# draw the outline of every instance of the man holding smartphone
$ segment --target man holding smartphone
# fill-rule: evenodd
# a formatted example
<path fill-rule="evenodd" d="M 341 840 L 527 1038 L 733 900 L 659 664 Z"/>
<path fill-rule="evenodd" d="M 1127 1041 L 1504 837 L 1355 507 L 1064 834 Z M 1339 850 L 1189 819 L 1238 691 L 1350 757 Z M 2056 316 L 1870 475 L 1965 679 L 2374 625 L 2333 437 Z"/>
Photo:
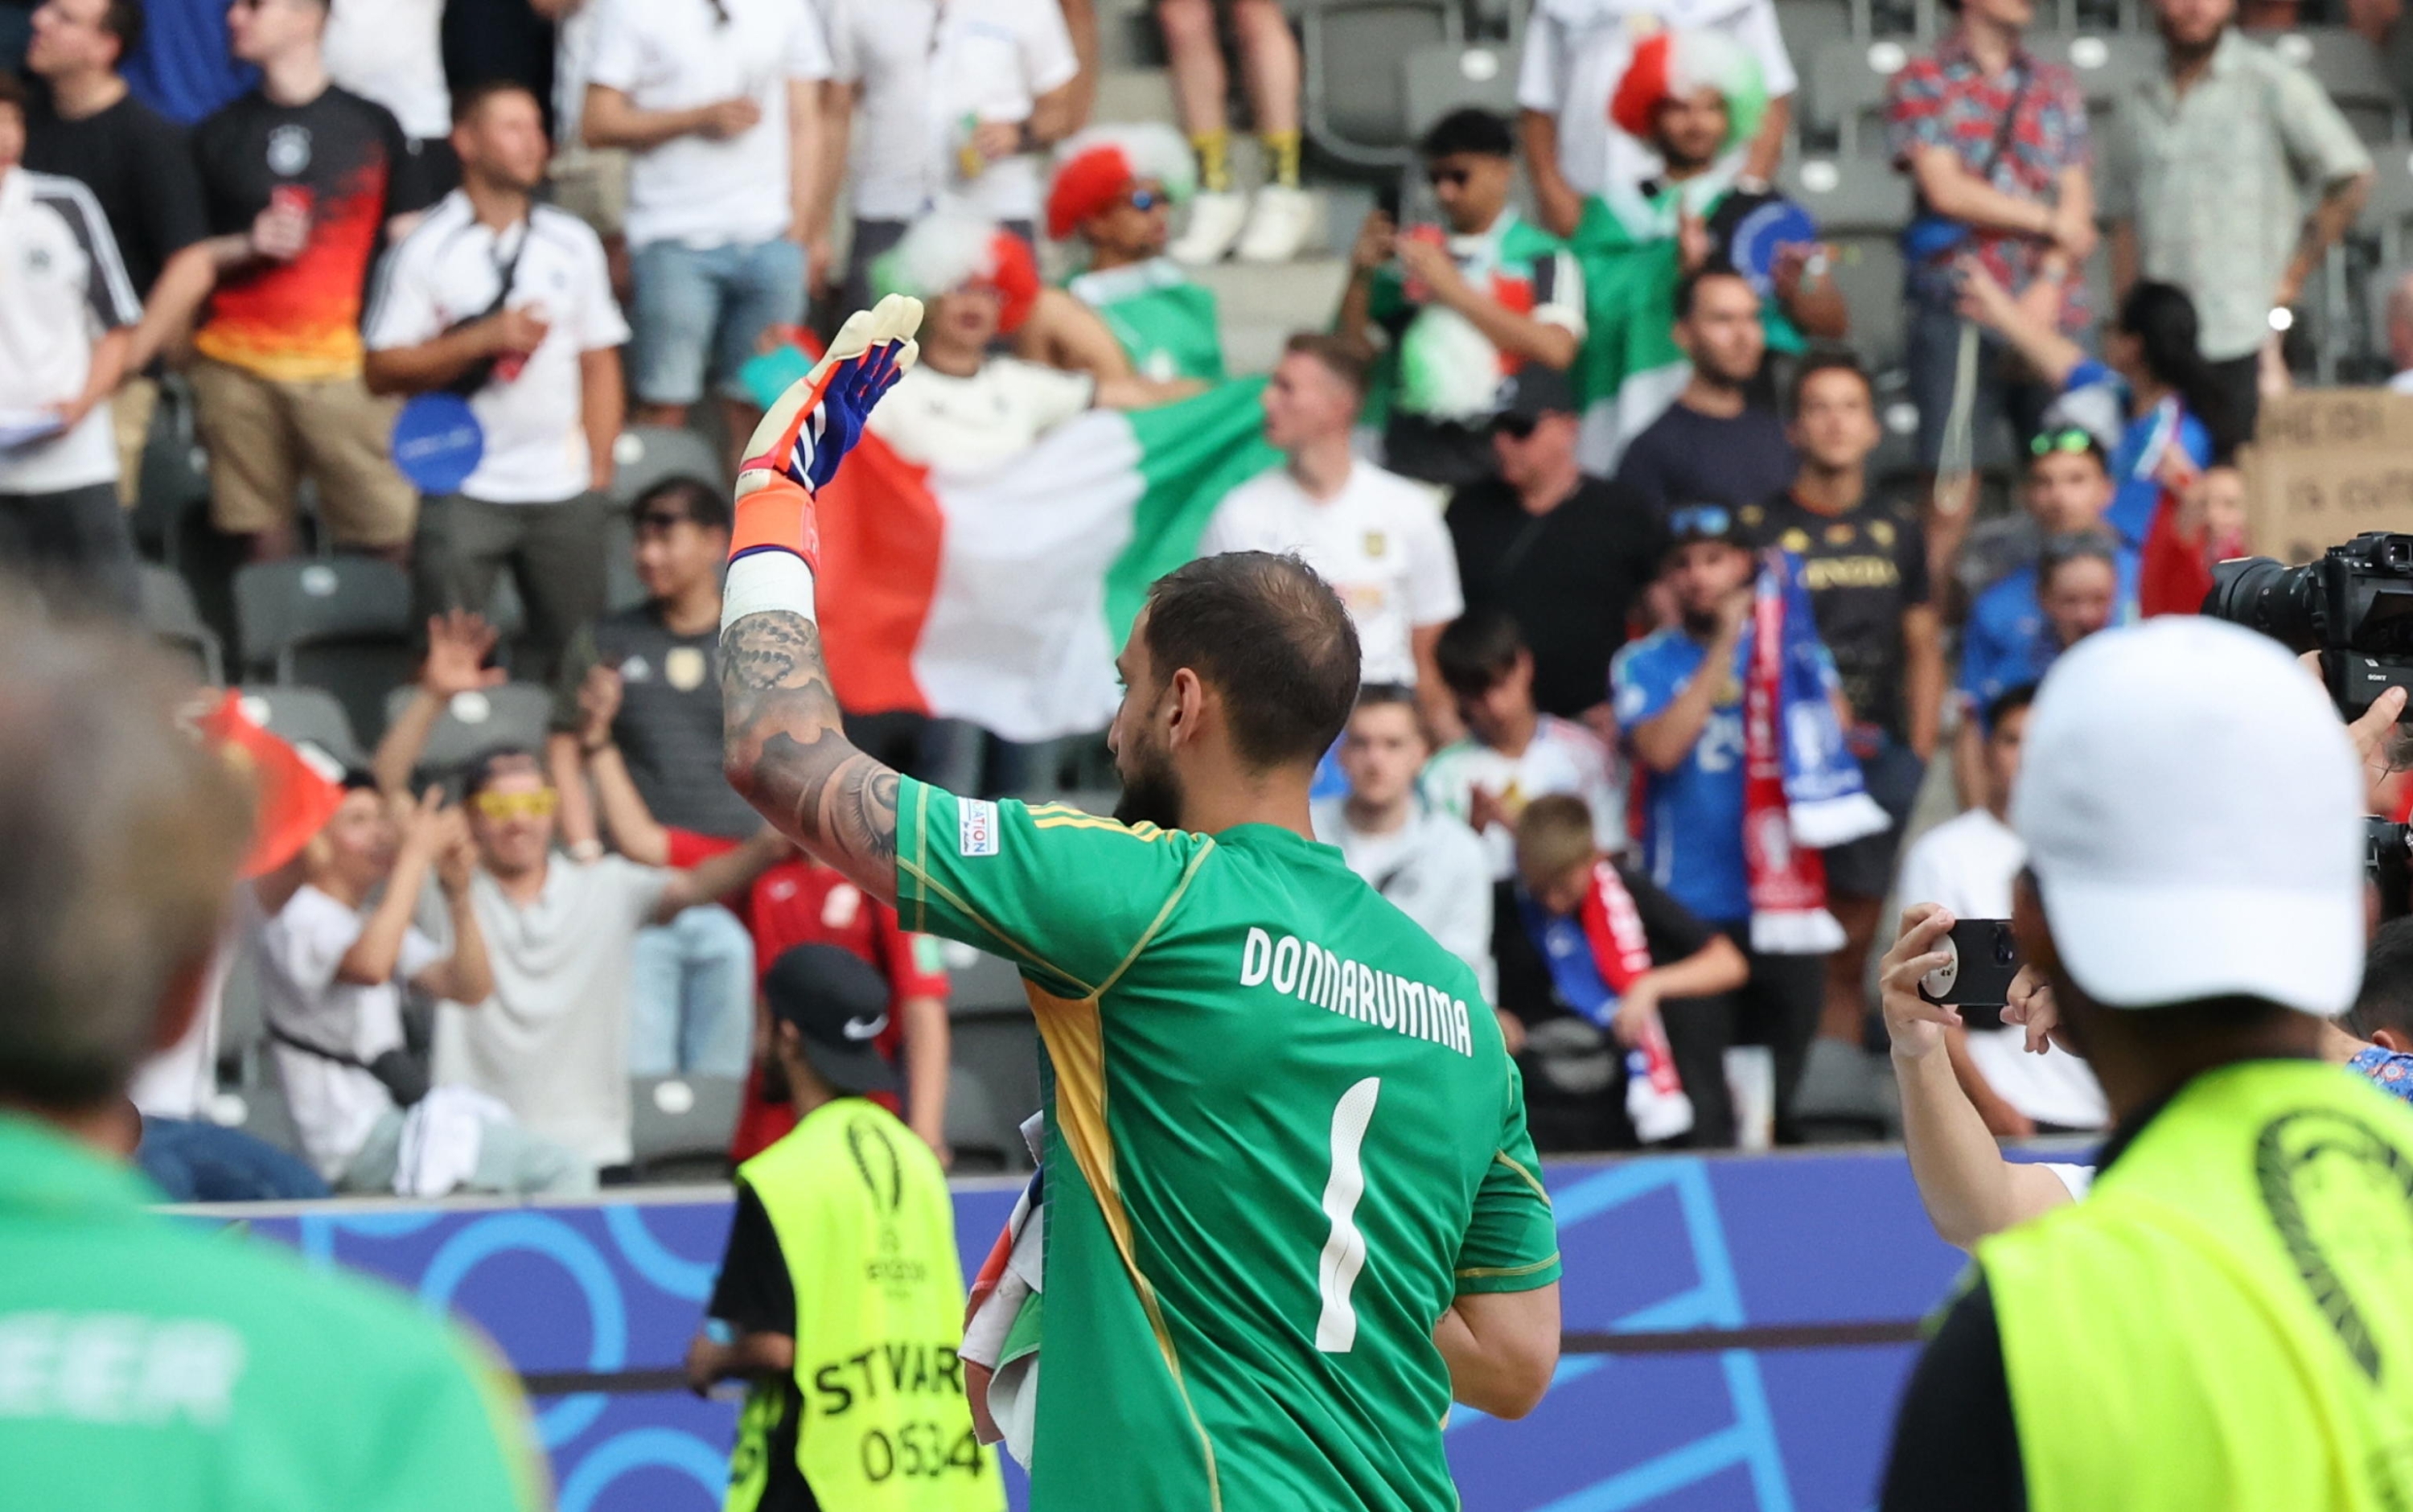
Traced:
<path fill-rule="evenodd" d="M 2403 1392 L 2382 1386 L 2413 1366 L 2413 1238 L 2398 1173 L 2413 1164 L 2413 1111 L 2322 1064 L 2327 1022 L 2351 1005 L 2362 971 L 2363 783 L 2356 756 L 2317 686 L 2268 641 L 2213 620 L 2175 616 L 2091 638 L 2058 664 L 2035 704 L 2010 822 L 2028 852 L 2011 912 L 2022 953 L 2050 986 L 2065 1036 L 2088 1053 L 2117 1121 L 2086 1201 L 1978 1242 L 1976 1272 L 1933 1337 L 1906 1391 L 1884 1507 L 2392 1505 L 2413 1499 L 2413 1466 L 2389 1448 L 2413 1431 Z M 1915 909 L 1882 973 L 1889 1023 L 1913 1026 L 1895 1054 L 1932 1060 L 1933 1030 L 1958 1014 L 1915 1012 L 1916 984 L 1949 958 L 1936 948 L 1953 916 Z"/>

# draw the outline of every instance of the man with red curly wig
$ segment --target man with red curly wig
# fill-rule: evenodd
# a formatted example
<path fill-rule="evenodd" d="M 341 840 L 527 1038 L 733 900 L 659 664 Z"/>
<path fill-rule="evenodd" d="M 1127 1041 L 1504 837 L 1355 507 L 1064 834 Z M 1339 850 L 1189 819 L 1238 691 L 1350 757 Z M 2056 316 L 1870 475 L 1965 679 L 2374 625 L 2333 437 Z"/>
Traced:
<path fill-rule="evenodd" d="M 1046 202 L 1047 233 L 1056 241 L 1077 240 L 1086 264 L 1065 285 L 1066 292 L 1098 316 L 1135 372 L 1149 378 L 1220 381 L 1225 375 L 1214 295 L 1166 254 L 1171 207 L 1190 198 L 1195 186 L 1192 155 L 1177 134 L 1162 125 L 1100 126 L 1080 133 L 1059 148 Z"/>

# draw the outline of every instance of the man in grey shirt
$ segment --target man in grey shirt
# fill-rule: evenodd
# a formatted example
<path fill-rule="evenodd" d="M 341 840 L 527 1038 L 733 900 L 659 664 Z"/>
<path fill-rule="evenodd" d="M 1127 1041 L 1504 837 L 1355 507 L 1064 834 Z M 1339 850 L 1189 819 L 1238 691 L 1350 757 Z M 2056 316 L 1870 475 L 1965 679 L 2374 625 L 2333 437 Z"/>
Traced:
<path fill-rule="evenodd" d="M 1416 791 L 1417 774 L 1430 749 L 1419 726 L 1414 693 L 1402 686 L 1374 684 L 1364 688 L 1339 746 L 1339 763 L 1350 788 L 1345 797 L 1317 801 L 1310 809 L 1317 840 L 1340 849 L 1348 867 L 1474 971 L 1488 999 L 1494 990 L 1491 862 L 1477 836 L 1457 818 L 1427 808 Z"/>
<path fill-rule="evenodd" d="M 722 776 L 721 701 L 718 668 L 721 570 L 727 555 L 730 506 L 725 489 L 694 478 L 673 478 L 647 490 L 634 502 L 632 566 L 648 597 L 642 605 L 602 616 L 572 637 L 557 684 L 547 764 L 562 799 L 561 830 L 572 856 L 586 860 L 603 854 L 585 778 L 585 742 L 580 702 L 608 688 L 617 705 L 600 742 L 616 745 L 647 811 L 662 824 L 724 839 L 751 836 L 761 822 Z M 635 956 L 629 1073 L 644 1076 L 684 1072 L 742 1077 L 748 1064 L 755 994 L 754 946 L 745 928 L 727 909 L 706 902 L 641 933 Z"/>
<path fill-rule="evenodd" d="M 2304 280 L 2360 213 L 2372 181 L 2372 160 L 2346 120 L 2312 76 L 2234 30 L 2235 0 L 2154 0 L 2165 50 L 2164 72 L 2135 86 L 2120 106 L 2102 180 L 2102 208 L 2111 223 L 2113 284 L 2123 291 L 2139 278 L 2173 284 L 2188 291 L 2200 316 L 2200 350 L 2224 378 L 2239 434 L 2250 434 L 2258 407 L 2257 358 L 2272 333 L 2272 314 L 2295 305 Z"/>

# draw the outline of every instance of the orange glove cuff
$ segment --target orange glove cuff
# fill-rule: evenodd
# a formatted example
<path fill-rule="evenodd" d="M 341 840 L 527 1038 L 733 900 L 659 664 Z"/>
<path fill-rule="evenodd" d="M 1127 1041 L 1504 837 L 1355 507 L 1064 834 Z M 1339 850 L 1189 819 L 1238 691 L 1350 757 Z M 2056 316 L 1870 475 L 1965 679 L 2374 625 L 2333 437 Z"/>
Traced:
<path fill-rule="evenodd" d="M 731 560 L 762 550 L 782 550 L 800 556 L 817 574 L 819 544 L 814 497 L 804 486 L 785 477 L 776 477 L 771 482 L 736 499 L 730 552 Z"/>

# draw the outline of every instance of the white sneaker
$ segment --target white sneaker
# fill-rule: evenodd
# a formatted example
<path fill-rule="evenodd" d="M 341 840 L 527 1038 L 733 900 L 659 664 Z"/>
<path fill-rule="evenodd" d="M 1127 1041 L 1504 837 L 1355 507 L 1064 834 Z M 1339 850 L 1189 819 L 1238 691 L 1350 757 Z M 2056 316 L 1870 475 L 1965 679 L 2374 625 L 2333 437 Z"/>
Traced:
<path fill-rule="evenodd" d="M 1286 262 L 1297 257 L 1315 230 L 1316 200 L 1303 189 L 1268 185 L 1259 188 L 1235 256 L 1242 262 L 1266 264 Z"/>
<path fill-rule="evenodd" d="M 1192 198 L 1187 230 L 1168 248 L 1169 255 L 1177 260 L 1191 265 L 1212 264 L 1227 255 L 1240 236 L 1248 218 L 1249 200 L 1240 193 L 1227 190 L 1201 192 Z"/>

